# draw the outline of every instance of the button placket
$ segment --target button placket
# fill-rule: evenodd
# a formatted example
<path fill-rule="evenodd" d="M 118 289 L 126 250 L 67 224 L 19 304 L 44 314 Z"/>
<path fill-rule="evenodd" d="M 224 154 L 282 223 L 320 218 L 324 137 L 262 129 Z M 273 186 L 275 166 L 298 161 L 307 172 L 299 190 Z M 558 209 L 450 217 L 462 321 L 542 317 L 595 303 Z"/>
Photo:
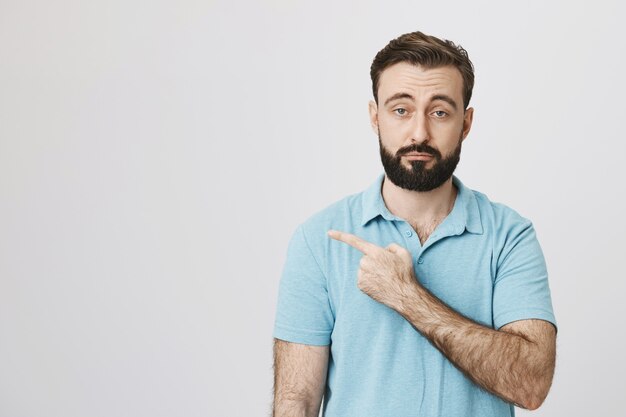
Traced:
<path fill-rule="evenodd" d="M 402 224 L 401 232 L 405 238 L 406 247 L 413 256 L 413 261 L 415 265 L 423 263 L 419 261 L 421 253 L 423 249 L 416 234 L 408 223 L 405 220 Z"/>

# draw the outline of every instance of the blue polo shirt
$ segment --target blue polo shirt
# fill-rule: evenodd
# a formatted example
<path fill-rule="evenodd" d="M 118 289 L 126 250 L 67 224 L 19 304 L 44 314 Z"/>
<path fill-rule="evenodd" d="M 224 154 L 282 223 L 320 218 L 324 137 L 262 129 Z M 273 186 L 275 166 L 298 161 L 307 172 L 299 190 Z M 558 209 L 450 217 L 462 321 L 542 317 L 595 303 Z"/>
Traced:
<path fill-rule="evenodd" d="M 503 204 L 492 202 L 483 194 L 468 188 L 454 175 L 453 182 L 459 190 L 453 208 L 422 246 L 417 235 L 408 222 L 392 214 L 385 205 L 380 191 L 385 174 L 381 174 L 366 191 L 348 196 L 316 213 L 298 226 L 291 237 L 280 283 L 273 337 L 287 341 L 313 345 L 330 345 L 328 376 L 323 406 L 324 417 L 423 417 L 514 416 L 514 406 L 487 392 L 467 378 L 439 351 L 394 310 L 370 298 L 357 288 L 357 273 L 362 253 L 349 245 L 330 238 L 326 233 L 330 229 L 348 232 L 383 247 L 395 242 L 408 249 L 413 255 L 415 272 L 420 283 L 449 306 L 477 323 L 496 329 L 508 323 L 523 319 L 543 319 L 556 325 L 552 307 L 545 261 L 531 222 Z"/>

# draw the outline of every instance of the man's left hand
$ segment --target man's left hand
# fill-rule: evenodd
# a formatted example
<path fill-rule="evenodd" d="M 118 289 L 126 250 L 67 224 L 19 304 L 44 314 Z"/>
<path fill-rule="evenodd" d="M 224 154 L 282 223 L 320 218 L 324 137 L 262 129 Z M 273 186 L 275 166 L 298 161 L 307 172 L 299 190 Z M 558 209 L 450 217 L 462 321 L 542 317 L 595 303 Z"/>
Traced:
<path fill-rule="evenodd" d="M 414 272 L 412 255 L 407 249 L 395 243 L 390 244 L 385 248 L 381 247 L 349 233 L 329 229 L 328 234 L 331 238 L 346 243 L 360 251 L 365 255 L 361 258 L 357 284 L 358 288 L 373 299 L 388 306 L 397 311 L 402 307 L 402 302 L 415 292 L 419 285 Z"/>

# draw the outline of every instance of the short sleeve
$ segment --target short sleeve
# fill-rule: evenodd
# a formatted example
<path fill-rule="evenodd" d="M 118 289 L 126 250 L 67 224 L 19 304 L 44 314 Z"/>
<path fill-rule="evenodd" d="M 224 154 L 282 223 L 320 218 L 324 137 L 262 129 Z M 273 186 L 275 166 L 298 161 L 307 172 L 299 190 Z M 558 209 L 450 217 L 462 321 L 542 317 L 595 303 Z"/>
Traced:
<path fill-rule="evenodd" d="M 498 329 L 508 323 L 519 320 L 528 319 L 541 319 L 551 322 L 557 328 L 552 306 L 546 263 L 533 226 L 531 222 L 525 219 L 523 222 L 518 222 L 508 231 L 503 248 L 497 260 L 496 276 L 494 281 L 493 302 L 493 313 L 494 327 Z"/>
<path fill-rule="evenodd" d="M 279 285 L 279 291 L 273 336 L 278 339 L 292 342 L 315 345 L 329 345 L 334 322 L 334 318 L 331 308 L 328 294 L 326 278 L 307 242 L 302 225 L 296 229 L 290 240 L 287 251 L 287 255 Z"/>

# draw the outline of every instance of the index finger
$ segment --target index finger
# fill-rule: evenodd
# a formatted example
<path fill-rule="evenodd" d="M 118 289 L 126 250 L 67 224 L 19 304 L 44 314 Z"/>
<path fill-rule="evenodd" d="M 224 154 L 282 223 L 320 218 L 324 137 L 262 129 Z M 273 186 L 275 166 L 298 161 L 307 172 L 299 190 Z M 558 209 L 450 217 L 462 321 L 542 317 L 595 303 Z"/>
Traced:
<path fill-rule="evenodd" d="M 371 254 L 375 251 L 382 248 L 357 236 L 349 233 L 334 230 L 330 229 L 327 233 L 330 237 L 336 240 L 341 241 L 350 245 L 365 254 Z"/>

